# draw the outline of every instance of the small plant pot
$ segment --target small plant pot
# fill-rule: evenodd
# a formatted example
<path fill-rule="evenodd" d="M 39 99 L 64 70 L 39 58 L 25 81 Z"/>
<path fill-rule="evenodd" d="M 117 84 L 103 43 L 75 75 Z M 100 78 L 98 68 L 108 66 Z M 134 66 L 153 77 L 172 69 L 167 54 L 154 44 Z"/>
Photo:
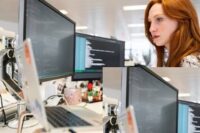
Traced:
<path fill-rule="evenodd" d="M 93 96 L 88 96 L 88 102 L 92 102 L 93 100 Z"/>

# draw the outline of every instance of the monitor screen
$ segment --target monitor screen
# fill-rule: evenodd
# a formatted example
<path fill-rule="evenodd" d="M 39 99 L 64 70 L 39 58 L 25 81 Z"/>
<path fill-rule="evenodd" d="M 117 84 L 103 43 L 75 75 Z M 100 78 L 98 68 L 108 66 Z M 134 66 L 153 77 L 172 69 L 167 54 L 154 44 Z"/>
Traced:
<path fill-rule="evenodd" d="M 74 52 L 75 36 L 75 23 L 52 6 L 43 0 L 21 0 L 24 2 L 20 2 L 24 5 L 24 15 L 21 10 L 21 18 L 24 21 L 21 21 L 20 30 L 24 29 L 19 36 L 24 38 L 18 40 L 25 40 L 26 38 L 30 38 L 33 45 L 33 51 L 35 56 L 36 64 L 40 81 L 44 81 L 67 76 L 72 75 L 73 71 Z"/>
<path fill-rule="evenodd" d="M 101 79 L 102 77 L 102 68 L 105 67 L 120 67 L 124 66 L 124 51 L 125 43 L 126 42 L 117 40 L 93 36 L 85 34 L 77 33 L 76 35 L 75 56 L 75 64 L 74 71 L 73 80 L 88 80 Z"/>
<path fill-rule="evenodd" d="M 179 101 L 179 105 L 178 118 L 178 133 L 196 133 L 200 132 L 200 104 L 196 103 L 189 102 L 185 101 Z"/>
<path fill-rule="evenodd" d="M 137 67 L 132 67 L 128 68 L 128 73 L 127 88 L 127 106 L 129 105 L 133 105 L 135 110 L 136 119 L 139 131 L 139 133 L 177 133 L 177 115 L 178 105 L 177 101 L 178 97 L 178 92 L 175 88 L 144 66 L 135 66 Z"/>

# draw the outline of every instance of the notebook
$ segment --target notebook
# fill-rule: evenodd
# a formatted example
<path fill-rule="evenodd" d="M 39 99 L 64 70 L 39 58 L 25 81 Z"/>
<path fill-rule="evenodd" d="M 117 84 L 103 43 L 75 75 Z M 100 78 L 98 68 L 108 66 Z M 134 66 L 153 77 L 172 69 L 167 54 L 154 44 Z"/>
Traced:
<path fill-rule="evenodd" d="M 83 123 L 78 124 L 80 123 L 75 122 L 75 126 L 73 123 L 71 126 L 62 126 L 57 126 L 56 121 L 61 124 L 64 124 L 61 119 L 53 120 L 51 119 L 53 118 L 49 118 L 49 113 L 47 116 L 46 110 L 43 103 L 40 91 L 39 80 L 39 79 L 35 62 L 34 55 L 32 48 L 31 40 L 30 39 L 26 39 L 23 44 L 23 51 L 24 53 L 22 59 L 23 65 L 23 69 L 24 71 L 22 72 L 24 84 L 24 93 L 27 104 L 27 106 L 34 115 L 44 127 L 47 131 L 66 132 L 72 130 L 76 132 L 90 132 L 103 131 L 102 122 L 102 117 L 101 115 L 82 107 L 66 107 L 59 106 L 59 113 L 53 114 L 52 116 L 56 118 L 57 118 L 56 114 L 57 115 L 59 116 L 67 112 L 62 113 L 64 112 L 62 111 L 68 111 L 68 113 L 73 115 L 67 116 L 69 115 L 63 115 L 68 118 L 70 119 L 66 122 L 72 122 L 76 119 L 78 119 L 78 121 L 83 121 Z M 52 111 L 52 108 L 53 107 L 49 108 L 47 109 L 51 111 Z M 50 123 L 48 120 L 51 120 L 51 125 Z M 53 125 L 52 122 L 56 122 Z M 53 110 L 55 110 L 54 106 Z"/>

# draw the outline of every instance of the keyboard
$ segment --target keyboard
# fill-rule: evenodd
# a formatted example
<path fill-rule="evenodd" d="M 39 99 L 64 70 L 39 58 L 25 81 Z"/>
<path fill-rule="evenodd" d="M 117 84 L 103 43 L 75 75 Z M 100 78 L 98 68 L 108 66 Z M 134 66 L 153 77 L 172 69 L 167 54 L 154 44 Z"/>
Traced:
<path fill-rule="evenodd" d="M 81 118 L 79 117 L 67 110 L 62 107 L 45 107 L 46 109 L 47 118 L 48 120 L 53 126 L 58 128 L 59 127 L 71 127 L 84 126 L 88 126 L 92 125 Z"/>

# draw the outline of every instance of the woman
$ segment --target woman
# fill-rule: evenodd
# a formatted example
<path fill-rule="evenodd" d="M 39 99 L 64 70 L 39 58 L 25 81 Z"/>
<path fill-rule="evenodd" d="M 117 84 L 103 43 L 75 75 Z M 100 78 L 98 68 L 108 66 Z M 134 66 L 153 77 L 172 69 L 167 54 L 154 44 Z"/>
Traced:
<path fill-rule="evenodd" d="M 148 4 L 145 13 L 145 32 L 147 37 L 150 41 L 156 48 L 157 54 L 157 66 L 159 67 L 163 66 L 172 67 L 179 67 L 183 66 L 192 67 L 200 67 L 200 32 L 199 23 L 198 19 L 197 14 L 190 0 L 151 0 Z"/>

